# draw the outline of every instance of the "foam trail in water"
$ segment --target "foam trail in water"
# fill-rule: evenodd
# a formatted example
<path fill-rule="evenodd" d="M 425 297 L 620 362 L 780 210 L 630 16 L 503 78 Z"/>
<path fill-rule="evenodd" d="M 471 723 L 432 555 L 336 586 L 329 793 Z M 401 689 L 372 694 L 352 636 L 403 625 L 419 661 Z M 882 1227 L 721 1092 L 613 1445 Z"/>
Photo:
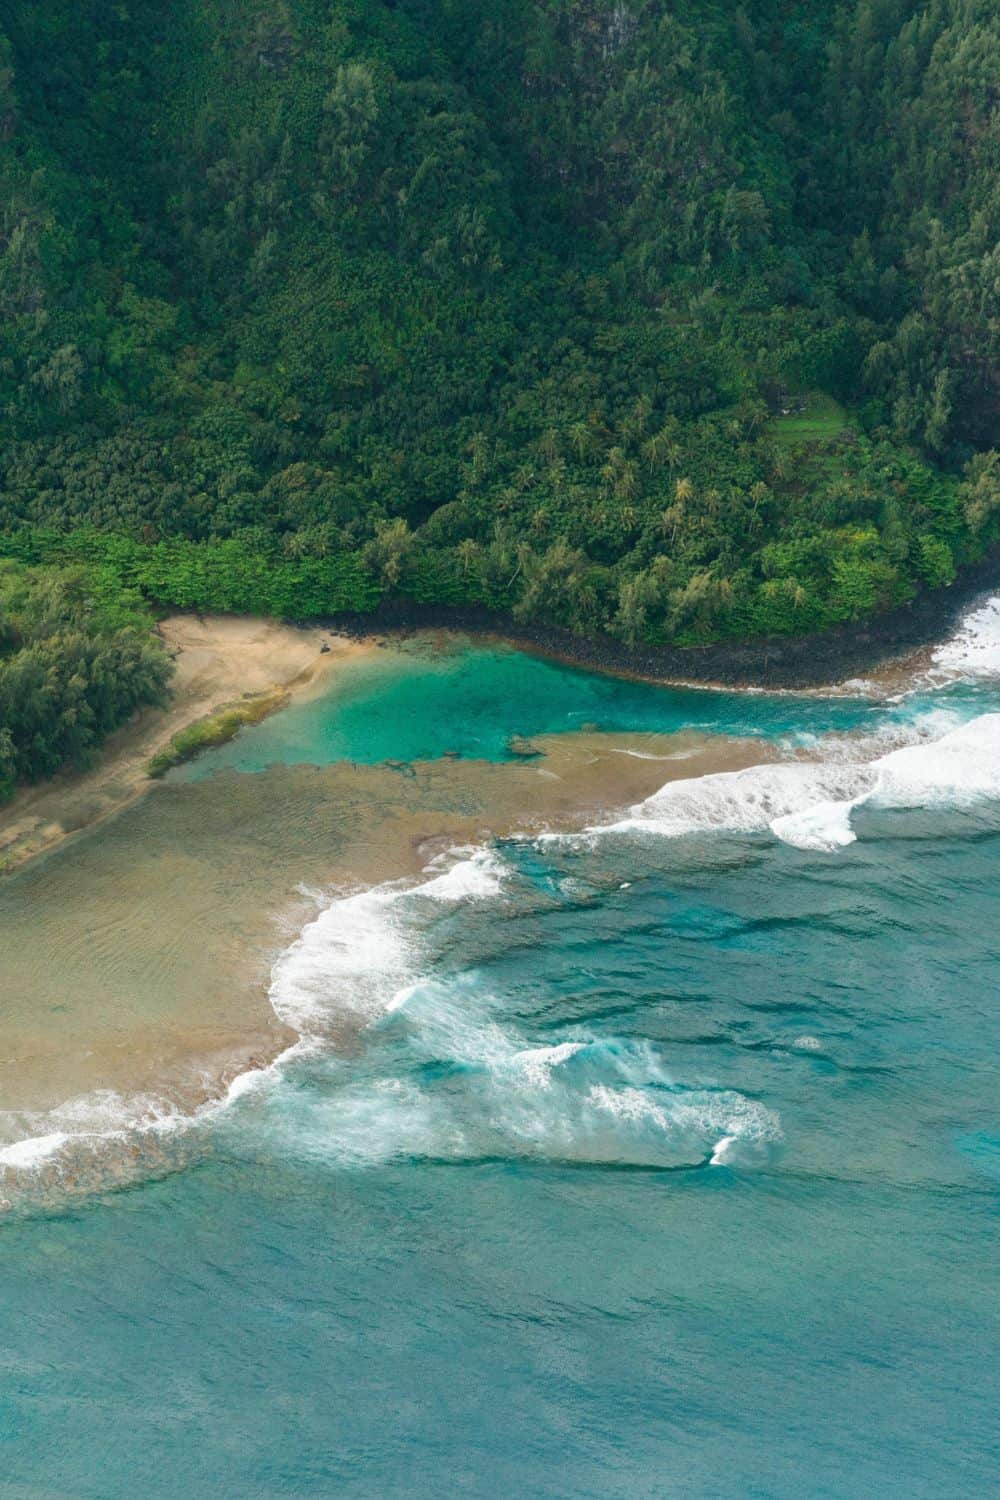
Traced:
<path fill-rule="evenodd" d="M 339 1166 L 367 1166 L 415 1156 L 455 1160 L 503 1158 L 655 1166 L 754 1165 L 766 1159 L 783 1136 L 777 1113 L 731 1089 L 684 1088 L 671 1080 L 650 1044 L 615 1038 L 574 1039 L 546 1046 L 528 1047 L 508 1020 L 505 1007 L 476 983 L 460 978 L 445 984 L 434 980 L 418 987 L 404 1019 L 391 1018 L 372 1045 L 365 1064 L 330 1080 L 329 1088 L 288 1094 L 269 1118 L 270 1140 L 286 1150 Z"/>
<path fill-rule="evenodd" d="M 0 1167 L 29 1175 L 44 1172 L 67 1151 L 77 1148 L 93 1151 L 140 1136 L 149 1138 L 166 1136 L 197 1119 L 208 1106 L 191 1113 L 184 1112 L 166 1100 L 143 1095 L 129 1099 L 109 1090 L 97 1090 L 90 1094 L 68 1100 L 46 1112 L 3 1112 L 4 1132 L 15 1135 L 15 1140 L 0 1149 Z"/>

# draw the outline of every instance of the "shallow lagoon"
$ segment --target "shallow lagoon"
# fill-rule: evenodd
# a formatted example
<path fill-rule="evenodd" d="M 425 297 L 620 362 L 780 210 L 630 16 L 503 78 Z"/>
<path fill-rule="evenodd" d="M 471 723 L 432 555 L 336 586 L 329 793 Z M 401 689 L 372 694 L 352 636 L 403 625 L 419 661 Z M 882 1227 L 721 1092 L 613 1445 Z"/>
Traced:
<path fill-rule="evenodd" d="M 484 646 L 460 637 L 421 635 L 346 665 L 322 695 L 302 702 L 174 774 L 182 779 L 198 779 L 226 766 L 253 772 L 275 762 L 323 764 L 343 759 L 370 765 L 388 760 L 421 761 L 448 754 L 475 759 L 509 759 L 509 740 L 581 730 L 667 734 L 685 730 L 740 737 L 768 738 L 858 728 L 869 720 L 874 706 L 867 698 L 826 699 L 799 695 L 760 695 L 695 688 L 676 688 L 593 674 L 501 645 Z"/>

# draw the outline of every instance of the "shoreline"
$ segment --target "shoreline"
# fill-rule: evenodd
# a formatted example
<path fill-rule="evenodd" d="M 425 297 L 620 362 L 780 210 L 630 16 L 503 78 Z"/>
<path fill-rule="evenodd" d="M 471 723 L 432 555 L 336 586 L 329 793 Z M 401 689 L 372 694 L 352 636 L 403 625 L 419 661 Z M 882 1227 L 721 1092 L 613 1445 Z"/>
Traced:
<path fill-rule="evenodd" d="M 538 737 L 538 761 L 423 761 L 403 773 L 383 765 L 277 766 L 261 776 L 224 772 L 212 782 L 170 783 L 115 823 L 107 839 L 77 842 L 58 863 L 37 862 L 0 888 L 0 947 L 9 995 L 5 1016 L 6 1054 L 0 1063 L 6 1139 L 0 1141 L 0 1200 L 22 1180 L 61 1192 L 112 1185 L 151 1165 L 169 1167 L 174 1147 L 184 1156 L 185 1125 L 249 1087 L 247 1079 L 310 1037 L 349 1053 L 365 1020 L 347 992 L 322 1026 L 302 1029 L 271 1001 L 272 966 L 328 903 L 384 886 L 419 884 L 439 873 L 441 857 L 508 838 L 558 831 L 572 834 L 650 795 L 671 780 L 741 769 L 771 757 L 762 743 L 687 732 L 669 735 L 582 733 Z"/>
<path fill-rule="evenodd" d="M 497 612 L 389 601 L 367 616 L 337 615 L 321 621 L 281 622 L 264 617 L 173 612 L 157 627 L 177 667 L 167 707 L 146 709 L 108 738 L 91 768 L 64 771 L 38 785 L 21 788 L 0 810 L 0 879 L 117 813 L 150 790 L 165 768 L 198 754 L 242 728 L 317 692 L 339 662 L 425 631 L 440 631 L 498 643 L 586 671 L 674 688 L 833 695 L 858 678 L 885 693 L 897 693 L 931 647 L 946 637 L 973 603 L 998 587 L 999 553 L 963 573 L 950 588 L 924 592 L 908 604 L 858 625 L 845 625 L 817 635 L 686 647 L 629 646 L 608 636 L 581 637 L 559 627 L 529 625 Z M 212 722 L 235 720 L 231 731 L 216 735 Z M 192 747 L 177 751 L 177 738 L 193 740 Z"/>
<path fill-rule="evenodd" d="M 528 624 L 490 610 L 452 608 L 394 600 L 382 603 L 371 615 L 335 615 L 327 622 L 330 629 L 358 642 L 405 636 L 425 630 L 448 630 L 481 638 L 499 640 L 511 646 L 590 671 L 668 686 L 791 692 L 833 692 L 852 679 L 868 678 L 888 668 L 895 676 L 906 663 L 945 639 L 971 605 L 1000 586 L 1000 551 L 982 563 L 964 570 L 949 588 L 924 591 L 907 604 L 867 620 L 800 637 L 775 637 L 749 641 L 723 641 L 701 646 L 630 646 L 607 635 L 580 637 L 561 627 Z"/>
<path fill-rule="evenodd" d="M 272 962 L 300 932 L 315 903 L 426 878 L 440 856 L 512 837 L 577 831 L 646 798 L 672 781 L 746 769 L 779 757 L 777 746 L 683 730 L 668 734 L 583 731 L 537 736 L 538 759 L 494 762 L 450 759 L 378 764 L 277 765 L 262 777 L 225 772 L 207 782 L 169 783 L 94 841 L 76 841 L 66 857 L 0 886 L 0 914 L 10 923 L 8 1053 L 0 1072 L 9 1123 L 20 1115 L 28 1129 L 10 1147 L 0 1142 L 0 1183 L 29 1164 L 31 1141 L 94 1143 L 122 1140 L 124 1151 L 100 1149 L 99 1175 L 135 1164 L 139 1138 L 160 1130 L 154 1119 L 185 1122 L 250 1086 L 243 1081 L 307 1039 L 271 1002 Z M 114 736 L 97 769 L 38 787 L 0 817 L 0 843 L 21 866 L 137 802 L 150 787 L 149 755 L 222 703 L 266 704 L 272 711 L 320 691 L 339 666 L 386 643 L 387 628 L 332 632 L 332 625 L 290 626 L 249 617 L 174 615 L 160 627 L 178 662 L 177 691 L 169 709 L 148 712 Z M 79 1130 L 104 1097 L 116 1099 L 134 1115 L 128 1126 Z M 534 632 L 530 642 L 505 633 L 499 639 L 574 662 L 560 633 Z M 345 1011 L 323 1036 L 340 1050 L 356 1044 L 357 1019 Z M 89 1167 L 66 1160 L 60 1143 L 53 1168 L 62 1186 L 78 1172 L 81 1186 L 93 1183 Z M 431 629 L 424 617 L 394 623 L 400 633 Z M 960 594 L 947 600 L 952 620 L 967 606 Z M 476 633 L 499 638 L 493 618 Z M 58 1028 L 45 1020 L 49 1010 L 62 1013 Z M 449 614 L 448 634 L 462 630 Z"/>
<path fill-rule="evenodd" d="M 156 785 L 149 764 L 169 750 L 176 736 L 229 708 L 261 718 L 317 691 L 338 664 L 374 649 L 374 645 L 345 637 L 318 623 L 305 632 L 299 627 L 255 617 L 174 613 L 159 623 L 158 630 L 176 666 L 166 707 L 145 709 L 107 738 L 91 768 L 64 771 L 36 785 L 20 788 L 0 810 L 0 879 L 118 813 Z"/>

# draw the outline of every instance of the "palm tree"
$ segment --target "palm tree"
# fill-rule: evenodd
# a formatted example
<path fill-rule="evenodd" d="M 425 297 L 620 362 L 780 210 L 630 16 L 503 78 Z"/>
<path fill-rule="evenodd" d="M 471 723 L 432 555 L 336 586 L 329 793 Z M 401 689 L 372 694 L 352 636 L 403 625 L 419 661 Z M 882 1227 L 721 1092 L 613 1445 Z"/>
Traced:
<path fill-rule="evenodd" d="M 613 487 L 615 498 L 621 500 L 629 499 L 635 494 L 637 483 L 635 464 L 625 459 L 618 468 Z"/>
<path fill-rule="evenodd" d="M 672 470 L 680 456 L 680 449 L 673 435 L 667 427 L 663 427 L 643 444 L 642 455 L 649 467 L 655 469 L 666 463 Z"/>
<path fill-rule="evenodd" d="M 472 478 L 474 483 L 478 483 L 487 471 L 488 464 L 487 453 L 488 444 L 485 434 L 480 431 L 474 434 L 468 445 L 471 458 Z"/>
<path fill-rule="evenodd" d="M 308 555 L 310 551 L 309 541 L 306 533 L 300 530 L 288 534 L 283 538 L 282 549 L 286 557 L 293 560 L 299 560 Z"/>
<path fill-rule="evenodd" d="M 554 492 L 560 496 L 565 485 L 566 475 L 566 461 L 560 456 L 553 460 L 546 472 L 546 477 Z"/>
<path fill-rule="evenodd" d="M 539 451 L 550 464 L 559 457 L 561 449 L 560 435 L 556 429 L 550 426 L 542 434 L 538 442 Z"/>
<path fill-rule="evenodd" d="M 594 444 L 594 435 L 589 425 L 584 421 L 580 420 L 573 423 L 569 429 L 568 435 L 571 445 L 579 460 L 582 460 L 592 452 Z"/>
<path fill-rule="evenodd" d="M 751 518 L 751 529 L 756 526 L 759 507 L 762 502 L 770 496 L 770 491 L 767 485 L 758 480 L 750 489 L 750 498 L 754 501 Z"/>
<path fill-rule="evenodd" d="M 661 513 L 660 521 L 661 529 L 665 536 L 669 531 L 670 545 L 675 545 L 678 528 L 684 517 L 684 510 L 682 504 L 674 504 Z"/>
<path fill-rule="evenodd" d="M 638 397 L 620 429 L 625 437 L 634 436 L 641 437 L 645 431 L 652 411 L 652 403 L 648 395 L 643 394 Z"/>

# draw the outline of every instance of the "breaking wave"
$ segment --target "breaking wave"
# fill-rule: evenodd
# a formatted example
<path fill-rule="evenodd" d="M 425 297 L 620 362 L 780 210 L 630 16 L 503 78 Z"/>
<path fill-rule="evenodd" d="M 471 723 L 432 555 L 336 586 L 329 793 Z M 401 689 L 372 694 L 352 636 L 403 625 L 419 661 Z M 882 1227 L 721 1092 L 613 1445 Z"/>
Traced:
<path fill-rule="evenodd" d="M 483 848 L 418 886 L 386 886 L 333 902 L 276 964 L 271 997 L 280 1016 L 295 1023 L 314 1044 L 311 1064 L 322 1086 L 304 1090 L 283 1078 L 264 1105 L 268 1136 L 288 1151 L 343 1165 L 363 1165 L 416 1156 L 452 1161 L 523 1158 L 655 1167 L 749 1165 L 763 1158 L 782 1137 L 778 1115 L 731 1089 L 687 1086 L 673 1079 L 657 1051 L 645 1042 L 579 1033 L 542 1045 L 511 1018 L 509 997 L 494 993 L 473 967 L 444 977 L 426 942 L 438 915 L 434 904 L 489 901 L 500 917 L 516 895 L 517 874 L 498 851 Z M 362 1024 L 363 1054 L 346 1061 L 322 1042 L 336 1036 L 345 1015 Z"/>
<path fill-rule="evenodd" d="M 588 1037 L 535 1046 L 506 1020 L 501 1000 L 480 990 L 472 975 L 451 982 L 417 981 L 408 990 L 405 1002 L 381 1018 L 368 1040 L 367 1059 L 349 1066 L 330 1053 L 315 1058 L 321 1086 L 305 1090 L 279 1085 L 267 1115 L 267 1138 L 282 1151 L 341 1166 L 364 1166 L 417 1157 L 442 1161 L 512 1159 L 667 1168 L 713 1165 L 750 1166 L 765 1160 L 782 1137 L 778 1114 L 734 1090 L 687 1086 L 672 1079 L 657 1051 L 644 1041 Z"/>
<path fill-rule="evenodd" d="M 962 621 L 955 635 L 935 649 L 932 655 L 931 678 L 948 680 L 967 679 L 1000 678 L 1000 596 L 995 596 L 973 609 Z"/>
<path fill-rule="evenodd" d="M 0 1111 L 0 1183 L 34 1175 L 43 1186 L 90 1187 L 97 1180 L 125 1180 L 159 1160 L 168 1166 L 183 1150 L 183 1142 L 239 1100 L 278 1079 L 289 1062 L 309 1054 L 349 1012 L 356 1025 L 384 1010 L 407 975 L 406 909 L 487 896 L 499 890 L 500 860 L 490 849 L 451 852 L 468 855 L 439 870 L 433 864 L 431 877 L 420 886 L 390 885 L 334 900 L 279 958 L 272 972 L 270 999 L 278 1017 L 299 1034 L 299 1040 L 267 1065 L 247 1068 L 229 1081 L 223 1093 L 192 1109 L 169 1098 L 142 1095 L 130 1098 L 102 1089 L 44 1111 Z"/>
<path fill-rule="evenodd" d="M 927 735 L 951 720 L 934 714 L 914 728 L 920 739 L 869 759 L 846 759 L 842 743 L 833 759 L 765 764 L 741 770 L 675 781 L 631 809 L 628 818 L 587 831 L 591 833 L 636 831 L 671 837 L 714 830 L 747 833 L 771 832 L 782 841 L 803 849 L 833 851 L 857 839 L 851 821 L 854 811 L 865 805 L 887 808 L 966 807 L 978 801 L 1000 797 L 1000 713 L 988 713 L 927 739 Z M 855 746 L 855 756 L 872 747 L 869 740 Z"/>
<path fill-rule="evenodd" d="M 391 1005 L 410 975 L 410 920 L 426 904 L 488 898 L 499 892 L 503 869 L 498 855 L 488 848 L 473 851 L 452 851 L 468 855 L 416 887 L 403 883 L 388 884 L 335 900 L 310 924 L 278 960 L 272 974 L 270 999 L 278 1017 L 305 1037 L 321 1037 L 348 1012 L 360 1020 L 371 1019 Z"/>

